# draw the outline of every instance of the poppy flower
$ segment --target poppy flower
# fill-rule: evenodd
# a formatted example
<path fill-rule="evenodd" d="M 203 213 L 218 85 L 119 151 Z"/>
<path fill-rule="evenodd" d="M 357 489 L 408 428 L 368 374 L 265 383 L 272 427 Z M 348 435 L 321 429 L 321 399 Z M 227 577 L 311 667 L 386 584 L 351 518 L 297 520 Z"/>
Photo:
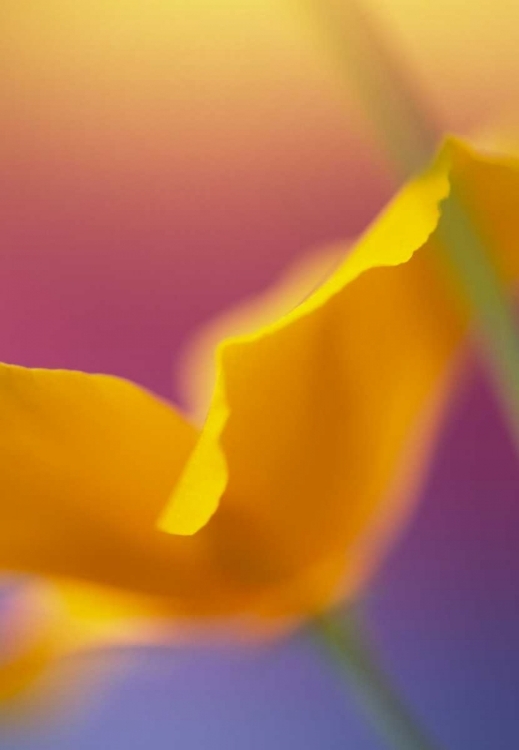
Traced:
<path fill-rule="evenodd" d="M 1 486 L 0 567 L 4 572 L 38 575 L 54 593 L 55 608 L 35 653 L 47 658 L 90 644 L 153 636 L 149 630 L 133 630 L 131 624 L 154 623 L 160 632 L 170 623 L 190 626 L 239 620 L 260 632 L 318 614 L 339 600 L 356 597 L 392 538 L 408 517 L 446 401 L 459 348 L 470 324 L 470 307 L 445 265 L 437 237 L 453 185 L 490 249 L 504 284 L 519 276 L 517 201 L 519 197 L 519 162 L 478 152 L 451 139 L 424 173 L 408 183 L 329 275 L 312 290 L 323 269 L 290 287 L 283 314 L 252 331 L 229 337 L 217 346 L 216 380 L 205 423 L 199 428 L 170 404 L 129 382 L 112 376 L 0 366 L 0 478 Z M 4 673 L 4 689 L 10 688 L 8 677 L 31 672 L 14 668 Z M 294 306 L 294 289 L 306 297 Z M 285 306 L 278 294 L 276 313 Z"/>

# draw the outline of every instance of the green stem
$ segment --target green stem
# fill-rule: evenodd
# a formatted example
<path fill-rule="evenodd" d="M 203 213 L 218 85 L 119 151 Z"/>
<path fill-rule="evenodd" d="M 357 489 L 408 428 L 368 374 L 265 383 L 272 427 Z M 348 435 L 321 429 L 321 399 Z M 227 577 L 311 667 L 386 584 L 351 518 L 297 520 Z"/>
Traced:
<path fill-rule="evenodd" d="M 502 411 L 519 454 L 519 341 L 516 320 L 491 258 L 490 252 L 475 226 L 456 186 L 452 186 L 449 198 L 442 206 L 442 216 L 438 231 L 439 243 L 458 281 L 463 283 L 463 291 L 478 323 L 475 334 L 479 342 L 479 347 L 485 358 L 486 366 L 495 386 L 495 391 L 501 403 Z"/>
<path fill-rule="evenodd" d="M 384 31 L 364 4 L 351 0 L 300 0 L 302 8 L 306 10 L 313 28 L 319 30 L 330 58 L 339 66 L 342 77 L 354 91 L 356 99 L 368 116 L 370 125 L 398 174 L 405 179 L 423 169 L 435 151 L 441 139 L 441 129 L 435 117 L 399 57 L 396 50 L 392 48 Z"/>
<path fill-rule="evenodd" d="M 330 613 L 321 616 L 313 621 L 314 634 L 332 657 L 334 662 L 354 690 L 365 711 L 379 731 L 380 735 L 396 750 L 438 750 L 438 746 L 432 742 L 416 720 L 406 704 L 396 692 L 386 674 L 381 668 L 365 636 L 356 613 L 351 609 L 347 614 L 340 616 Z"/>

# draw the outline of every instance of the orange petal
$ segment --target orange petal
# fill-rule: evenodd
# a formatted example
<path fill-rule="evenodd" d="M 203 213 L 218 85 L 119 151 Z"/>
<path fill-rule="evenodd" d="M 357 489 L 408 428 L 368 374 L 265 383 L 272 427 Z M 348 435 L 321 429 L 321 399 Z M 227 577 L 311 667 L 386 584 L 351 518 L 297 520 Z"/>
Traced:
<path fill-rule="evenodd" d="M 264 609 L 279 613 L 302 612 L 327 603 L 343 578 L 354 588 L 381 551 L 381 540 L 373 544 L 373 530 L 395 528 L 395 513 L 402 523 L 402 498 L 396 486 L 416 486 L 419 465 L 408 457 L 419 455 L 422 469 L 433 426 L 439 422 L 431 405 L 440 398 L 455 353 L 468 325 L 468 310 L 448 282 L 434 234 L 452 181 L 469 191 L 477 217 L 491 225 L 494 252 L 510 278 L 518 274 L 517 252 L 510 260 L 511 236 L 519 240 L 519 224 L 516 213 L 519 173 L 516 163 L 479 156 L 455 141 L 449 141 L 427 173 L 408 184 L 362 238 L 337 271 L 317 291 L 291 313 L 254 333 L 225 340 L 218 350 L 218 376 L 209 415 L 197 445 L 160 521 L 163 529 L 179 534 L 193 534 L 220 508 L 208 525 L 215 531 L 234 515 L 236 531 L 241 526 L 241 550 L 235 533 L 225 549 L 231 576 L 271 585 L 271 598 L 263 600 Z M 428 430 L 419 425 L 429 409 Z"/>
<path fill-rule="evenodd" d="M 162 593 L 169 590 L 171 541 L 154 529 L 154 520 L 175 482 L 196 439 L 196 432 L 174 409 L 133 384 L 117 378 L 64 371 L 31 370 L 19 367 L 0 365 L 0 476 L 1 490 L 0 565 L 2 569 L 85 579 L 145 592 Z"/>

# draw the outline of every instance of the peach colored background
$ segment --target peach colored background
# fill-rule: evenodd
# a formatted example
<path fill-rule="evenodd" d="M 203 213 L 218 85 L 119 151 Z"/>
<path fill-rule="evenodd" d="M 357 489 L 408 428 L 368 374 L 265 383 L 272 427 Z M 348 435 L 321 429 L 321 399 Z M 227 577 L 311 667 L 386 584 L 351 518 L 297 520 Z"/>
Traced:
<path fill-rule="evenodd" d="M 1 166 L 0 235 L 0 358 L 10 361 L 116 372 L 170 394 L 174 356 L 190 332 L 220 308 L 263 287 L 290 260 L 311 246 L 355 234 L 364 227 L 392 190 L 392 180 L 323 37 L 294 0 L 5 0 L 0 7 L 2 79 L 0 85 Z M 519 20 L 519 5 L 512 0 L 437 0 L 373 0 L 370 4 L 414 69 L 418 81 L 437 106 L 446 128 L 465 131 L 501 117 L 518 95 L 519 67 L 515 60 L 515 28 Z"/>

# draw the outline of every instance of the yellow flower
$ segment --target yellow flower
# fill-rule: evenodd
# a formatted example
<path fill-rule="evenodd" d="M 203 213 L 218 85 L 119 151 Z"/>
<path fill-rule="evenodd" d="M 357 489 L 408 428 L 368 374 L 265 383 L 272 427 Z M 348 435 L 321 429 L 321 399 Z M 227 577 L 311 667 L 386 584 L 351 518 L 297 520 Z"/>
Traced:
<path fill-rule="evenodd" d="M 218 347 L 216 383 L 205 425 L 199 430 L 170 405 L 128 382 L 111 376 L 0 366 L 0 477 L 2 492 L 2 523 L 0 527 L 0 568 L 8 572 L 29 572 L 45 578 L 54 589 L 59 613 L 46 629 L 47 653 L 57 654 L 90 643 L 129 639 L 135 634 L 122 626 L 129 616 L 165 623 L 243 617 L 260 629 L 316 613 L 341 597 L 353 597 L 406 517 L 444 403 L 455 355 L 469 323 L 468 306 L 445 269 L 435 234 L 452 183 L 462 195 L 481 234 L 487 239 L 505 283 L 519 277 L 519 162 L 489 157 L 449 140 L 431 167 L 401 191 L 333 273 L 298 306 L 255 332 L 227 339 Z"/>

